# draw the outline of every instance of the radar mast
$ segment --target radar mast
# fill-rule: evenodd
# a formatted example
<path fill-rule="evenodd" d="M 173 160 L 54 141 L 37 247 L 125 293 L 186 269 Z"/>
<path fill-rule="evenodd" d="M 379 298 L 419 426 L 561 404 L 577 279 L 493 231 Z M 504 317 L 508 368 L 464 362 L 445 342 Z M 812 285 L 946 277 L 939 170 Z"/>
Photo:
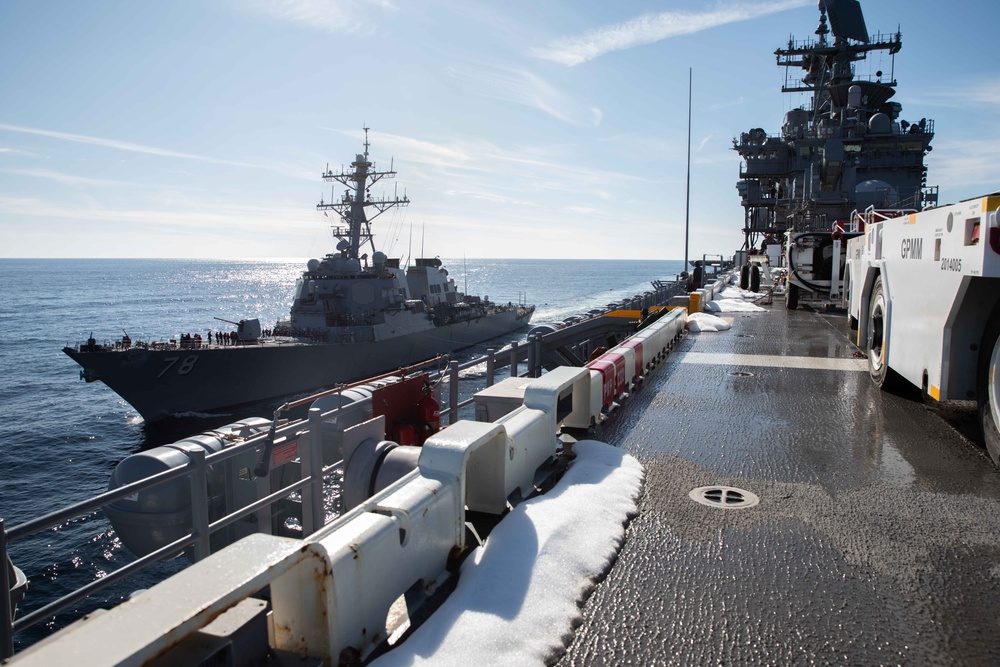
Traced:
<path fill-rule="evenodd" d="M 316 206 L 319 211 L 335 210 L 339 216 L 343 225 L 335 225 L 332 229 L 334 236 L 343 241 L 347 240 L 347 247 L 342 249 L 350 259 L 359 259 L 361 246 L 365 243 L 370 243 L 374 252 L 371 229 L 371 221 L 389 209 L 409 205 L 409 200 L 405 194 L 400 198 L 395 195 L 391 198 L 384 197 L 371 198 L 370 187 L 384 178 L 394 178 L 396 174 L 390 165 L 390 171 L 377 171 L 369 158 L 368 127 L 363 127 L 365 134 L 364 153 L 356 155 L 356 159 L 351 165 L 353 171 L 346 171 L 342 168 L 338 174 L 329 169 L 321 175 L 325 182 L 337 182 L 348 188 L 336 202 L 335 189 L 331 188 L 331 202 L 322 201 Z M 366 209 L 373 209 L 372 213 L 366 213 Z"/>

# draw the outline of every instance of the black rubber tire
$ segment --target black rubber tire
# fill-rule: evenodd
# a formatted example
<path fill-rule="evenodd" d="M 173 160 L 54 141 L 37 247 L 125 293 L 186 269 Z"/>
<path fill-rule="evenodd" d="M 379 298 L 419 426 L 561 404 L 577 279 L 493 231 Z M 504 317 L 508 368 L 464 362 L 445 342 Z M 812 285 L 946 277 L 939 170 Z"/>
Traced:
<path fill-rule="evenodd" d="M 799 291 L 800 289 L 797 285 L 789 283 L 786 287 L 785 304 L 787 310 L 794 310 L 797 308 L 799 299 Z"/>
<path fill-rule="evenodd" d="M 750 291 L 757 293 L 760 289 L 761 271 L 759 266 L 754 265 L 750 269 Z"/>
<path fill-rule="evenodd" d="M 979 362 L 977 370 L 977 391 L 979 419 L 985 446 L 994 464 L 1000 467 L 1000 307 L 997 307 L 991 316 L 984 333 L 980 349 Z"/>
<path fill-rule="evenodd" d="M 897 391 L 901 385 L 901 377 L 889 367 L 886 361 L 888 354 L 887 336 L 890 324 L 886 317 L 887 307 L 887 298 L 880 275 L 875 281 L 870 298 L 868 332 L 865 349 L 867 356 L 869 373 L 873 382 L 884 391 Z"/>
<path fill-rule="evenodd" d="M 744 290 L 748 289 L 749 285 L 750 268 L 749 265 L 745 265 L 741 268 L 740 279 L 740 288 Z"/>

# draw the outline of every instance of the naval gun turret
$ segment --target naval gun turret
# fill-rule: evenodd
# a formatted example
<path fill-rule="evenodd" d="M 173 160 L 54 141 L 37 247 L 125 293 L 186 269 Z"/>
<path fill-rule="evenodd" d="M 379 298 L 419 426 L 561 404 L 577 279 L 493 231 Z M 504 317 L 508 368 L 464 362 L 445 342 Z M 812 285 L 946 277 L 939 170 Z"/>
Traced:
<path fill-rule="evenodd" d="M 745 212 L 743 250 L 750 258 L 762 251 L 761 245 L 785 247 L 779 261 L 786 264 L 789 274 L 785 305 L 795 309 L 800 296 L 837 302 L 841 295 L 846 237 L 860 232 L 850 225 L 853 210 L 918 211 L 937 203 L 937 187 L 927 187 L 924 157 L 931 149 L 934 121 L 923 118 L 912 122 L 901 118 L 902 105 L 890 99 L 895 95 L 894 58 L 902 47 L 901 32 L 869 35 L 858 0 L 820 0 L 816 38 L 790 42 L 775 51 L 778 66 L 786 68 L 782 93 L 805 94 L 805 103 L 786 112 L 780 134 L 771 136 L 762 128 L 753 128 L 734 140 L 734 148 L 743 159 L 737 186 Z M 890 71 L 861 72 L 869 53 L 884 52 L 890 56 Z"/>
<path fill-rule="evenodd" d="M 256 342 L 261 336 L 261 327 L 259 319 L 242 319 L 236 322 L 216 317 L 214 319 L 228 323 L 237 327 L 236 332 L 239 340 L 245 342 Z"/>

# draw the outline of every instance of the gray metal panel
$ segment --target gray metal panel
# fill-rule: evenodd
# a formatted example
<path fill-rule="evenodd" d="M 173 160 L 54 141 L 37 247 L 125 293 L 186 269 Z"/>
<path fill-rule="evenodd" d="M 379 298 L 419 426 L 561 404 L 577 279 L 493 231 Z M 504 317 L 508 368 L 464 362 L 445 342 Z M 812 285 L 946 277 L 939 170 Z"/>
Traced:
<path fill-rule="evenodd" d="M 821 4 L 826 7 L 834 36 L 853 39 L 867 43 L 869 39 L 860 3 L 856 0 L 821 0 Z"/>

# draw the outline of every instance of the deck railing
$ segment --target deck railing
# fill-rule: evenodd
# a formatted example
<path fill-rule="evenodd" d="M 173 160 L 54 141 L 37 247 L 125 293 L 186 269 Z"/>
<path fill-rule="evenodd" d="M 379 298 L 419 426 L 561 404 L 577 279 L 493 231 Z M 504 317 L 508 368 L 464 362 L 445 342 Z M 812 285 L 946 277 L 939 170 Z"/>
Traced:
<path fill-rule="evenodd" d="M 186 552 L 195 563 L 211 555 L 211 536 L 254 514 L 260 532 L 271 533 L 273 507 L 295 493 L 301 494 L 302 534 L 309 535 L 336 518 L 337 514 L 326 517 L 324 498 L 336 495 L 344 462 L 340 460 L 323 465 L 324 446 L 320 424 L 326 419 L 347 415 L 370 406 L 372 399 L 368 398 L 323 413 L 312 409 L 309 421 L 298 420 L 274 427 L 272 432 L 255 436 L 211 454 L 199 449 L 184 450 L 188 463 L 8 528 L 0 517 L 0 591 L 11 591 L 12 583 L 8 566 L 9 544 L 33 537 L 44 531 L 100 510 L 117 501 L 166 483 L 186 478 L 190 480 L 192 530 L 187 534 L 15 620 L 11 604 L 0 603 L 0 659 L 12 657 L 14 636 L 66 610 L 73 605 L 158 562 Z M 402 370 L 403 376 L 437 366 L 431 377 L 433 383 L 446 382 L 448 393 L 440 414 L 450 425 L 458 422 L 461 409 L 474 403 L 473 396 L 461 400 L 459 389 L 460 372 L 484 365 L 486 387 L 492 386 L 498 370 L 508 365 L 511 377 L 539 377 L 542 372 L 544 335 L 532 334 L 523 342 L 514 341 L 500 350 L 488 349 L 486 354 L 463 362 L 446 357 L 438 357 Z M 259 478 L 257 500 L 210 521 L 209 469 L 220 465 L 229 479 L 235 479 L 239 472 L 234 463 L 238 457 L 259 456 L 293 438 L 304 444 L 298 448 L 301 473 L 299 479 L 273 489 L 266 475 Z M 675 286 L 664 283 L 648 294 L 625 300 L 623 307 L 640 309 L 669 299 Z M 362 383 L 356 383 L 284 404 L 275 414 L 275 421 L 285 411 L 311 403 L 321 396 L 335 394 Z M 378 377 L 399 376 L 400 371 Z"/>

